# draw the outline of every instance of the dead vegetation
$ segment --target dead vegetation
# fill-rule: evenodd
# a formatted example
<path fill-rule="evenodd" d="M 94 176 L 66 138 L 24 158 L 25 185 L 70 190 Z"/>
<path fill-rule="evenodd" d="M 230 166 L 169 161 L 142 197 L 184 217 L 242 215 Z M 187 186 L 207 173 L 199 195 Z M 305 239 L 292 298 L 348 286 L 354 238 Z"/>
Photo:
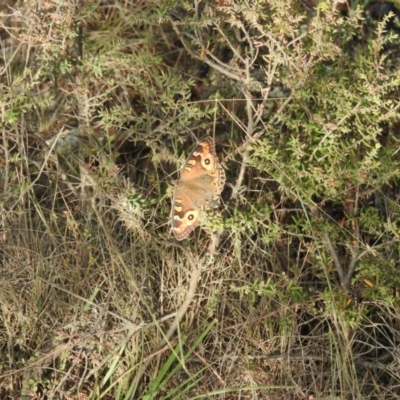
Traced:
<path fill-rule="evenodd" d="M 399 201 L 398 64 L 397 10 L 394 4 L 386 14 L 372 2 L 362 9 L 353 2 L 344 8 L 333 1 L 317 4 L 293 1 L 194 1 L 57 2 L 8 0 L 0 12 L 1 61 L 0 66 L 0 218 L 0 399 L 28 399 L 396 399 L 399 395 Z M 220 211 L 210 214 L 205 227 L 180 244 L 172 238 L 169 221 L 171 184 L 194 142 L 208 135 L 213 136 L 228 178 Z"/>

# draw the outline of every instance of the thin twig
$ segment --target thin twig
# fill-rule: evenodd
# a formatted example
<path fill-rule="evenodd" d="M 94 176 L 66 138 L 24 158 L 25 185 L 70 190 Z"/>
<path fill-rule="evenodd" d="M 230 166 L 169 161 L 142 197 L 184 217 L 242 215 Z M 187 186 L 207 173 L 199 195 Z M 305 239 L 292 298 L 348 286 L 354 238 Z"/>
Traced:
<path fill-rule="evenodd" d="M 233 186 L 231 196 L 231 200 L 233 200 L 237 198 L 240 189 L 245 175 L 247 164 L 247 160 L 249 156 L 249 152 L 246 148 L 243 153 L 242 156 L 242 160 L 240 169 L 238 177 L 236 181 L 236 184 Z"/>
<path fill-rule="evenodd" d="M 354 218 L 354 230 L 353 237 L 354 235 L 353 243 L 350 248 L 351 258 L 348 271 L 347 272 L 344 283 L 344 287 L 347 288 L 350 286 L 350 282 L 356 267 L 357 263 L 359 259 L 359 252 L 360 248 L 359 241 L 360 243 L 359 232 L 359 227 L 357 219 L 353 217 L 357 215 L 358 210 L 359 192 L 358 187 L 355 194 L 355 198 L 354 205 L 351 211 L 351 217 Z"/>
<path fill-rule="evenodd" d="M 222 65 L 220 61 L 209 51 L 202 46 L 202 50 L 208 57 L 205 61 L 200 55 L 193 51 L 187 43 L 183 36 L 182 32 L 179 31 L 177 22 L 171 21 L 172 26 L 177 35 L 181 41 L 186 50 L 191 56 L 195 58 L 203 61 L 207 63 L 211 67 L 218 71 L 223 75 L 227 77 L 236 81 L 241 81 L 243 80 L 240 74 L 241 70 L 238 70 L 238 74 L 231 73 L 228 69 L 226 64 Z"/>
<path fill-rule="evenodd" d="M 334 262 L 337 272 L 339 276 L 339 280 L 342 287 L 346 287 L 344 285 L 345 280 L 344 277 L 344 272 L 337 253 L 336 249 L 334 248 L 329 236 L 325 233 L 323 237 L 328 247 Z"/>
<path fill-rule="evenodd" d="M 137 372 L 134 382 L 135 390 L 139 384 L 140 380 L 151 363 L 154 357 L 158 355 L 165 346 L 171 347 L 170 340 L 177 329 L 183 317 L 187 311 L 195 295 L 199 279 L 203 265 L 203 260 L 196 263 L 190 253 L 186 252 L 187 258 L 191 266 L 192 275 L 190 279 L 187 295 L 185 300 L 177 311 L 176 316 L 168 331 L 163 337 L 163 338 L 150 353 L 146 358 L 143 364 L 142 364 Z"/>

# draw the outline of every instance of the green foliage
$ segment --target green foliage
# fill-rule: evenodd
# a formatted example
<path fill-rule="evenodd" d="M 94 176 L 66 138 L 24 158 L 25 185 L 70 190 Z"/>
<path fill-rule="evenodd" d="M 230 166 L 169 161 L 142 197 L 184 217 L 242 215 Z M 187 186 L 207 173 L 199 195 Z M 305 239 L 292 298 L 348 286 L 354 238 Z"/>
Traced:
<path fill-rule="evenodd" d="M 0 392 L 15 397 L 9 388 L 22 388 L 25 395 L 131 399 L 225 398 L 227 394 L 263 398 L 395 398 L 399 373 L 390 362 L 397 358 L 400 226 L 399 187 L 399 38 L 390 14 L 374 22 L 369 11 L 375 3 L 352 2 L 344 18 L 336 1 L 320 1 L 314 10 L 295 0 L 266 0 L 169 1 L 148 2 L 42 3 L 35 8 L 18 2 L 0 17 L 3 29 L 0 77 L 0 191 L 2 263 L 0 336 L 3 340 Z M 220 210 L 204 213 L 204 226 L 179 245 L 171 239 L 167 187 L 196 140 L 208 135 L 215 137 L 216 150 L 228 176 Z"/>

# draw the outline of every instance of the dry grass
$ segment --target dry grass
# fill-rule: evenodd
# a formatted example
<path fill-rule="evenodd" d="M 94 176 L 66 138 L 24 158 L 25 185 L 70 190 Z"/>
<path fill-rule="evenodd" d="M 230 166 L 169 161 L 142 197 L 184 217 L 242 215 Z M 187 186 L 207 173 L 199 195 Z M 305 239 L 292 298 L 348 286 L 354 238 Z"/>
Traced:
<path fill-rule="evenodd" d="M 0 11 L 1 62 L 0 67 L 0 202 L 1 218 L 0 241 L 0 399 L 50 399 L 394 399 L 399 397 L 398 347 L 400 342 L 399 283 L 399 212 L 398 66 L 379 60 L 385 50 L 382 27 L 370 28 L 371 36 L 355 39 L 350 52 L 346 34 L 361 23 L 356 14 L 344 21 L 331 5 L 319 16 L 287 0 L 242 5 L 235 1 L 197 2 L 194 10 L 170 1 L 85 2 L 26 2 L 10 0 Z M 171 235 L 169 224 L 171 181 L 195 140 L 213 134 L 228 176 L 221 212 L 210 216 L 207 226 L 179 245 Z M 373 37 L 376 42 L 364 59 L 358 51 Z M 357 85 L 364 69 L 369 79 Z M 210 233 L 224 226 L 221 236 Z M 348 79 L 350 66 L 355 75 Z"/>

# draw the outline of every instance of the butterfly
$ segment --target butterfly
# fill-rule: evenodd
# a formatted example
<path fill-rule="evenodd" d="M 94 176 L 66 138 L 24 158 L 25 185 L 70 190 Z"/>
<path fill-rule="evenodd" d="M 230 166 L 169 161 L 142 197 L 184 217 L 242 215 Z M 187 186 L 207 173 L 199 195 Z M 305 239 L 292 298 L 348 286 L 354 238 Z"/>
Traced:
<path fill-rule="evenodd" d="M 220 164 L 215 149 L 215 145 L 212 137 L 207 137 L 197 144 L 185 162 L 180 172 L 180 178 L 176 185 L 172 203 L 171 220 L 172 218 L 172 228 L 175 238 L 180 241 L 186 238 L 200 223 L 200 212 L 210 208 L 215 208 L 219 205 L 220 195 L 223 189 L 226 179 L 224 170 Z"/>

